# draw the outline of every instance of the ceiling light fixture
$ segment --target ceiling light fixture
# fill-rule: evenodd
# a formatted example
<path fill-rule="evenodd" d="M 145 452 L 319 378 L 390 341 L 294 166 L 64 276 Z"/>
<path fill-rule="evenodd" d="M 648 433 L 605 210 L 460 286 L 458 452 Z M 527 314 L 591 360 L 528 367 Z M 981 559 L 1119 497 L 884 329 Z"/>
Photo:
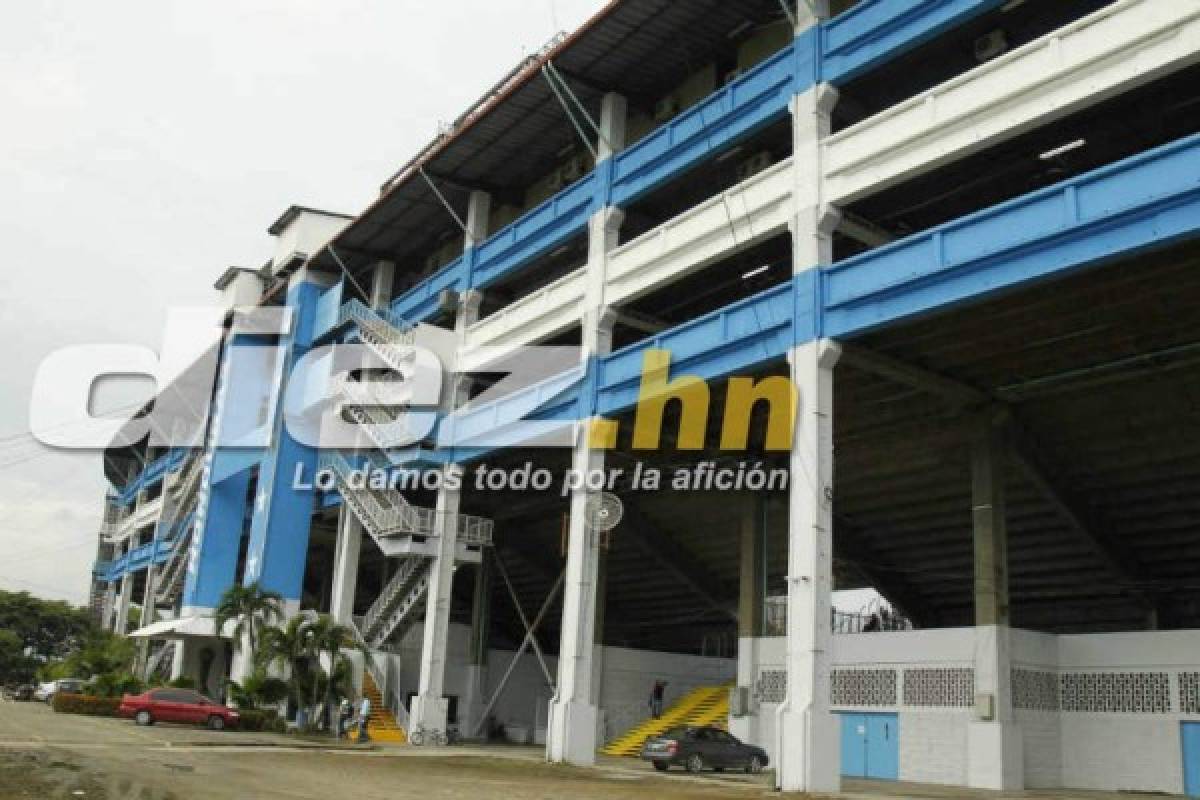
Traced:
<path fill-rule="evenodd" d="M 1074 141 L 1042 153 L 1039 157 L 1040 160 L 1047 161 L 1083 147 L 1087 145 L 1087 140 L 1083 138 Z"/>

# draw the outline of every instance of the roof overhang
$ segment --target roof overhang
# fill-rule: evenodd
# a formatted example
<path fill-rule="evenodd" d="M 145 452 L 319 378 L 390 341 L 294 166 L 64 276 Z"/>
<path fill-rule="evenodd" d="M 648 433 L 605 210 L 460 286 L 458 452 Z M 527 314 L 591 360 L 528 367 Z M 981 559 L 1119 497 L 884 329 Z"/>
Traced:
<path fill-rule="evenodd" d="M 151 624 L 129 634 L 129 638 L 142 639 L 169 639 L 182 640 L 218 637 L 213 617 L 196 615 L 161 621 Z M 234 624 L 230 620 L 220 638 L 231 638 L 229 630 Z"/>

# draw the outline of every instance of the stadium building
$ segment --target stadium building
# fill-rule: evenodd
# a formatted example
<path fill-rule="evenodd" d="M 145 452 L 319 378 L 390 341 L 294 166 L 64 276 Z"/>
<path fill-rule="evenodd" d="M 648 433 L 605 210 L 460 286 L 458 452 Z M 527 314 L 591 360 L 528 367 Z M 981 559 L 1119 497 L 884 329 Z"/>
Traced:
<path fill-rule="evenodd" d="M 667 722 L 715 724 L 768 750 L 780 789 L 833 791 L 846 776 L 998 789 L 1063 788 L 1200 793 L 1200 1 L 1185 0 L 815 0 L 615 0 L 582 27 L 522 62 L 380 188 L 378 199 L 354 217 L 293 206 L 270 227 L 277 254 L 259 269 L 228 269 L 215 284 L 229 313 L 195 363 L 217 376 L 203 392 L 195 448 L 122 440 L 105 451 L 108 492 L 94 577 L 95 607 L 109 626 L 144 640 L 146 673 L 190 677 L 215 694 L 250 661 L 212 622 L 212 610 L 229 586 L 258 584 L 285 597 L 289 615 L 314 610 L 353 625 L 375 655 L 357 677 L 407 732 L 447 730 L 545 745 L 549 761 L 582 764 L 629 751 Z M 318 449 L 285 424 L 285 392 L 261 394 L 252 375 L 293 373 L 320 363 L 363 435 L 350 446 Z M 438 341 L 453 372 L 437 398 L 439 426 L 415 443 L 404 414 L 355 395 L 372 377 L 405 372 L 423 340 Z M 577 348 L 563 369 L 509 392 L 497 363 L 531 345 Z M 517 420 L 581 422 L 564 448 L 523 440 L 488 444 Z M 556 476 L 541 492 L 478 488 L 480 466 L 516 475 L 527 462 Z M 833 590 L 873 587 L 893 609 L 862 619 L 832 611 Z M 434 479 L 391 489 L 358 481 L 363 466 Z M 725 476 L 681 489 L 639 483 L 647 471 Z M 338 371 L 316 357 L 353 343 L 375 360 Z M 614 484 L 560 487 L 565 474 L 621 469 Z M 280 330 L 245 323 L 251 308 L 286 310 Z M 666 681 L 666 716 L 647 721 L 654 682 Z M 237 435 L 265 429 L 266 441 L 238 446 Z M 773 426 L 795 415 L 783 449 Z M 154 609 L 130 631 L 130 608 Z"/>

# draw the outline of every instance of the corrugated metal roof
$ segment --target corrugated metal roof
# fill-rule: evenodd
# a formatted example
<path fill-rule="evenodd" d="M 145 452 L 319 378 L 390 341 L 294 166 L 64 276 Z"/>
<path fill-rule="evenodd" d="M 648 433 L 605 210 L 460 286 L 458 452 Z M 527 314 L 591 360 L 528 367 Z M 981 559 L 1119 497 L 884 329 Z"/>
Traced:
<path fill-rule="evenodd" d="M 731 34 L 747 26 L 777 21 L 783 13 L 776 0 L 616 0 L 544 56 L 529 59 L 464 117 L 454 131 L 438 139 L 398 173 L 378 199 L 334 242 L 352 270 L 358 269 L 379 258 L 400 258 L 430 249 L 446 229 L 447 212 L 416 169 L 422 167 L 462 217 L 471 187 L 499 194 L 527 186 L 542 175 L 562 150 L 579 142 L 539 69 L 546 60 L 552 60 L 591 115 L 598 118 L 603 94 L 611 90 L 627 97 L 635 105 L 648 106 L 710 60 L 714 51 L 731 46 Z M 317 262 L 331 270 L 337 267 L 324 253 Z"/>

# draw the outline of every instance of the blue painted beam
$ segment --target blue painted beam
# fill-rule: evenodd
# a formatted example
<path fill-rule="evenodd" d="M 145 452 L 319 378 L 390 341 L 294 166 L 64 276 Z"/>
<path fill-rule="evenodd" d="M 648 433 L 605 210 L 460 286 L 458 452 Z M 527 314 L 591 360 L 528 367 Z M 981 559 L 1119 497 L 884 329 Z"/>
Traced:
<path fill-rule="evenodd" d="M 862 0 L 858 4 L 821 25 L 821 80 L 837 84 L 843 84 L 871 70 L 879 68 L 887 62 L 953 28 L 1003 5 L 1008 0 Z"/>
<path fill-rule="evenodd" d="M 762 364 L 785 356 L 795 339 L 795 291 L 792 282 L 787 282 L 646 339 L 599 360 L 596 409 L 599 414 L 611 414 L 633 407 L 638 399 L 645 352 L 654 348 L 671 352 L 671 373 L 692 375 L 709 380 L 752 369 Z"/>
<path fill-rule="evenodd" d="M 1200 135 L 1195 135 L 957 220 L 834 265 L 822 273 L 823 333 L 831 337 L 850 336 L 928 312 L 947 309 L 1034 281 L 1057 276 L 1200 234 Z"/>
<path fill-rule="evenodd" d="M 469 271 L 466 254 L 443 267 L 437 273 L 413 287 L 393 301 L 391 309 L 394 314 L 412 324 L 429 320 L 437 314 L 439 309 L 439 295 L 445 288 L 459 293 L 468 289 Z"/>
<path fill-rule="evenodd" d="M 170 450 L 162 456 L 146 465 L 140 473 L 133 478 L 120 490 L 115 493 L 115 499 L 118 504 L 127 506 L 136 499 L 137 494 L 143 489 L 153 486 L 162 481 L 168 472 L 174 471 L 181 465 L 191 451 L 186 448 L 176 448 Z"/>
<path fill-rule="evenodd" d="M 614 157 L 611 196 L 613 204 L 625 207 L 652 190 L 665 184 L 690 168 L 727 148 L 737 141 L 770 123 L 786 117 L 792 96 L 813 84 L 816 76 L 815 29 L 811 29 L 786 47 L 728 85 L 723 87 Z"/>
<path fill-rule="evenodd" d="M 469 284 L 470 288 L 484 288 L 516 272 L 537 258 L 586 230 L 588 219 L 596 209 L 597 191 L 601 171 L 593 172 L 542 203 L 514 222 L 498 231 L 477 247 L 474 253 Z"/>

